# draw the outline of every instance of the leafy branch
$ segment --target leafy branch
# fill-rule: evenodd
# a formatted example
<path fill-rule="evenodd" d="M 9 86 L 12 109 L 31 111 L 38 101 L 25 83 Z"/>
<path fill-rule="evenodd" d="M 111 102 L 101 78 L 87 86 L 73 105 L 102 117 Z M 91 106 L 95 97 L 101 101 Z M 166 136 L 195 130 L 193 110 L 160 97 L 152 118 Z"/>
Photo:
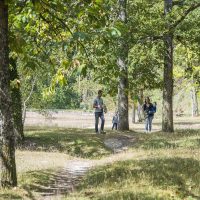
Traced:
<path fill-rule="evenodd" d="M 70 28 L 69 27 L 63 20 L 64 19 L 62 19 L 50 11 L 49 9 L 45 8 L 45 11 L 59 21 L 59 22 L 63 27 L 63 28 L 67 29 L 72 36 L 73 38 L 74 36 L 74 35 Z M 82 47 L 86 55 L 88 62 L 93 65 L 92 61 L 90 59 L 90 55 L 89 57 L 88 51 L 83 43 L 78 40 L 77 39 L 78 44 Z M 41 0 L 42 3 L 46 6 L 52 9 L 56 12 L 59 12 L 55 9 L 57 8 L 52 7 L 47 3 L 45 1 Z"/>
<path fill-rule="evenodd" d="M 194 4 L 183 13 L 185 14 L 181 16 L 180 19 L 179 19 L 173 24 L 172 25 L 170 29 L 170 32 L 174 32 L 176 28 L 181 22 L 185 20 L 185 19 L 188 15 L 189 14 L 196 9 L 200 7 L 200 3 L 196 4 Z"/>

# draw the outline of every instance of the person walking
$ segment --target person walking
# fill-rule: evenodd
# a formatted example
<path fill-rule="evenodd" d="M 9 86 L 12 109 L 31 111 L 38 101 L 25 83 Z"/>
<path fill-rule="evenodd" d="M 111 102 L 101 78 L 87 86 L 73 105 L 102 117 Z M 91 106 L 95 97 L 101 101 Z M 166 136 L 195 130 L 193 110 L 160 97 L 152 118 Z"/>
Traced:
<path fill-rule="evenodd" d="M 112 130 L 115 128 L 116 131 L 118 129 L 118 125 L 119 119 L 118 113 L 117 111 L 113 117 L 112 122 L 113 123 Z"/>
<path fill-rule="evenodd" d="M 105 134 L 106 132 L 104 130 L 105 119 L 104 116 L 104 108 L 106 112 L 107 110 L 107 109 L 105 105 L 104 104 L 102 97 L 102 92 L 103 94 L 102 90 L 99 90 L 98 92 L 98 96 L 94 99 L 93 106 L 94 109 L 95 107 L 95 130 L 96 134 L 101 133 L 101 134 Z M 101 120 L 101 125 L 100 130 L 98 129 L 99 121 L 99 117 Z"/>
<path fill-rule="evenodd" d="M 145 131 L 147 132 L 151 132 L 152 128 L 152 121 L 154 117 L 154 113 L 156 112 L 156 103 L 154 103 L 154 105 L 150 102 L 150 98 L 148 97 L 146 97 L 145 100 L 145 102 L 143 106 L 143 109 L 145 121 Z"/>

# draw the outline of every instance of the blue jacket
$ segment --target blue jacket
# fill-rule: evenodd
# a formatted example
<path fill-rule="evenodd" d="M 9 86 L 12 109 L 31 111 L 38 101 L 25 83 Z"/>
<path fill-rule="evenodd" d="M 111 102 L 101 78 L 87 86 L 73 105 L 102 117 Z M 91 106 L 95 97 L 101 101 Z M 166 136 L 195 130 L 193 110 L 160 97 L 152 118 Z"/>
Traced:
<path fill-rule="evenodd" d="M 150 103 L 149 107 L 148 108 L 146 104 L 143 105 L 143 109 L 145 117 L 145 118 L 154 116 L 154 114 L 156 111 L 156 106 L 154 106 L 154 105 Z"/>

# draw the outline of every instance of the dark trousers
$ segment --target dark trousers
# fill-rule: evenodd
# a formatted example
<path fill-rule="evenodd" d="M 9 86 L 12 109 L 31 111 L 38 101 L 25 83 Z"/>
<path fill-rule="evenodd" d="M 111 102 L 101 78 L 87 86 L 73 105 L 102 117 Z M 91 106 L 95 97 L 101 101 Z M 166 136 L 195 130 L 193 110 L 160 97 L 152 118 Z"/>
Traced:
<path fill-rule="evenodd" d="M 95 112 L 95 130 L 97 134 L 98 132 L 98 131 L 99 117 L 101 120 L 101 131 L 105 130 L 104 129 L 104 125 L 105 121 L 103 112 Z"/>
<path fill-rule="evenodd" d="M 145 129 L 146 131 L 150 131 L 151 133 L 152 125 L 153 116 L 148 116 L 145 120 Z"/>
<path fill-rule="evenodd" d="M 115 128 L 116 131 L 117 129 L 118 124 L 117 123 L 113 123 L 112 130 Z"/>

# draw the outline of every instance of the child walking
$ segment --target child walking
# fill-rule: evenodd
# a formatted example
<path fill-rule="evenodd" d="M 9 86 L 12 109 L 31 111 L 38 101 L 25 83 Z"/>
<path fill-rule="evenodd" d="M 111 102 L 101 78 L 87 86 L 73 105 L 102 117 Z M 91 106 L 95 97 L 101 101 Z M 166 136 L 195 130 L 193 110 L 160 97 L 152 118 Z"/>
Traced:
<path fill-rule="evenodd" d="M 113 117 L 112 122 L 113 123 L 112 130 L 115 128 L 116 131 L 118 129 L 118 125 L 119 119 L 118 113 L 117 111 Z"/>

